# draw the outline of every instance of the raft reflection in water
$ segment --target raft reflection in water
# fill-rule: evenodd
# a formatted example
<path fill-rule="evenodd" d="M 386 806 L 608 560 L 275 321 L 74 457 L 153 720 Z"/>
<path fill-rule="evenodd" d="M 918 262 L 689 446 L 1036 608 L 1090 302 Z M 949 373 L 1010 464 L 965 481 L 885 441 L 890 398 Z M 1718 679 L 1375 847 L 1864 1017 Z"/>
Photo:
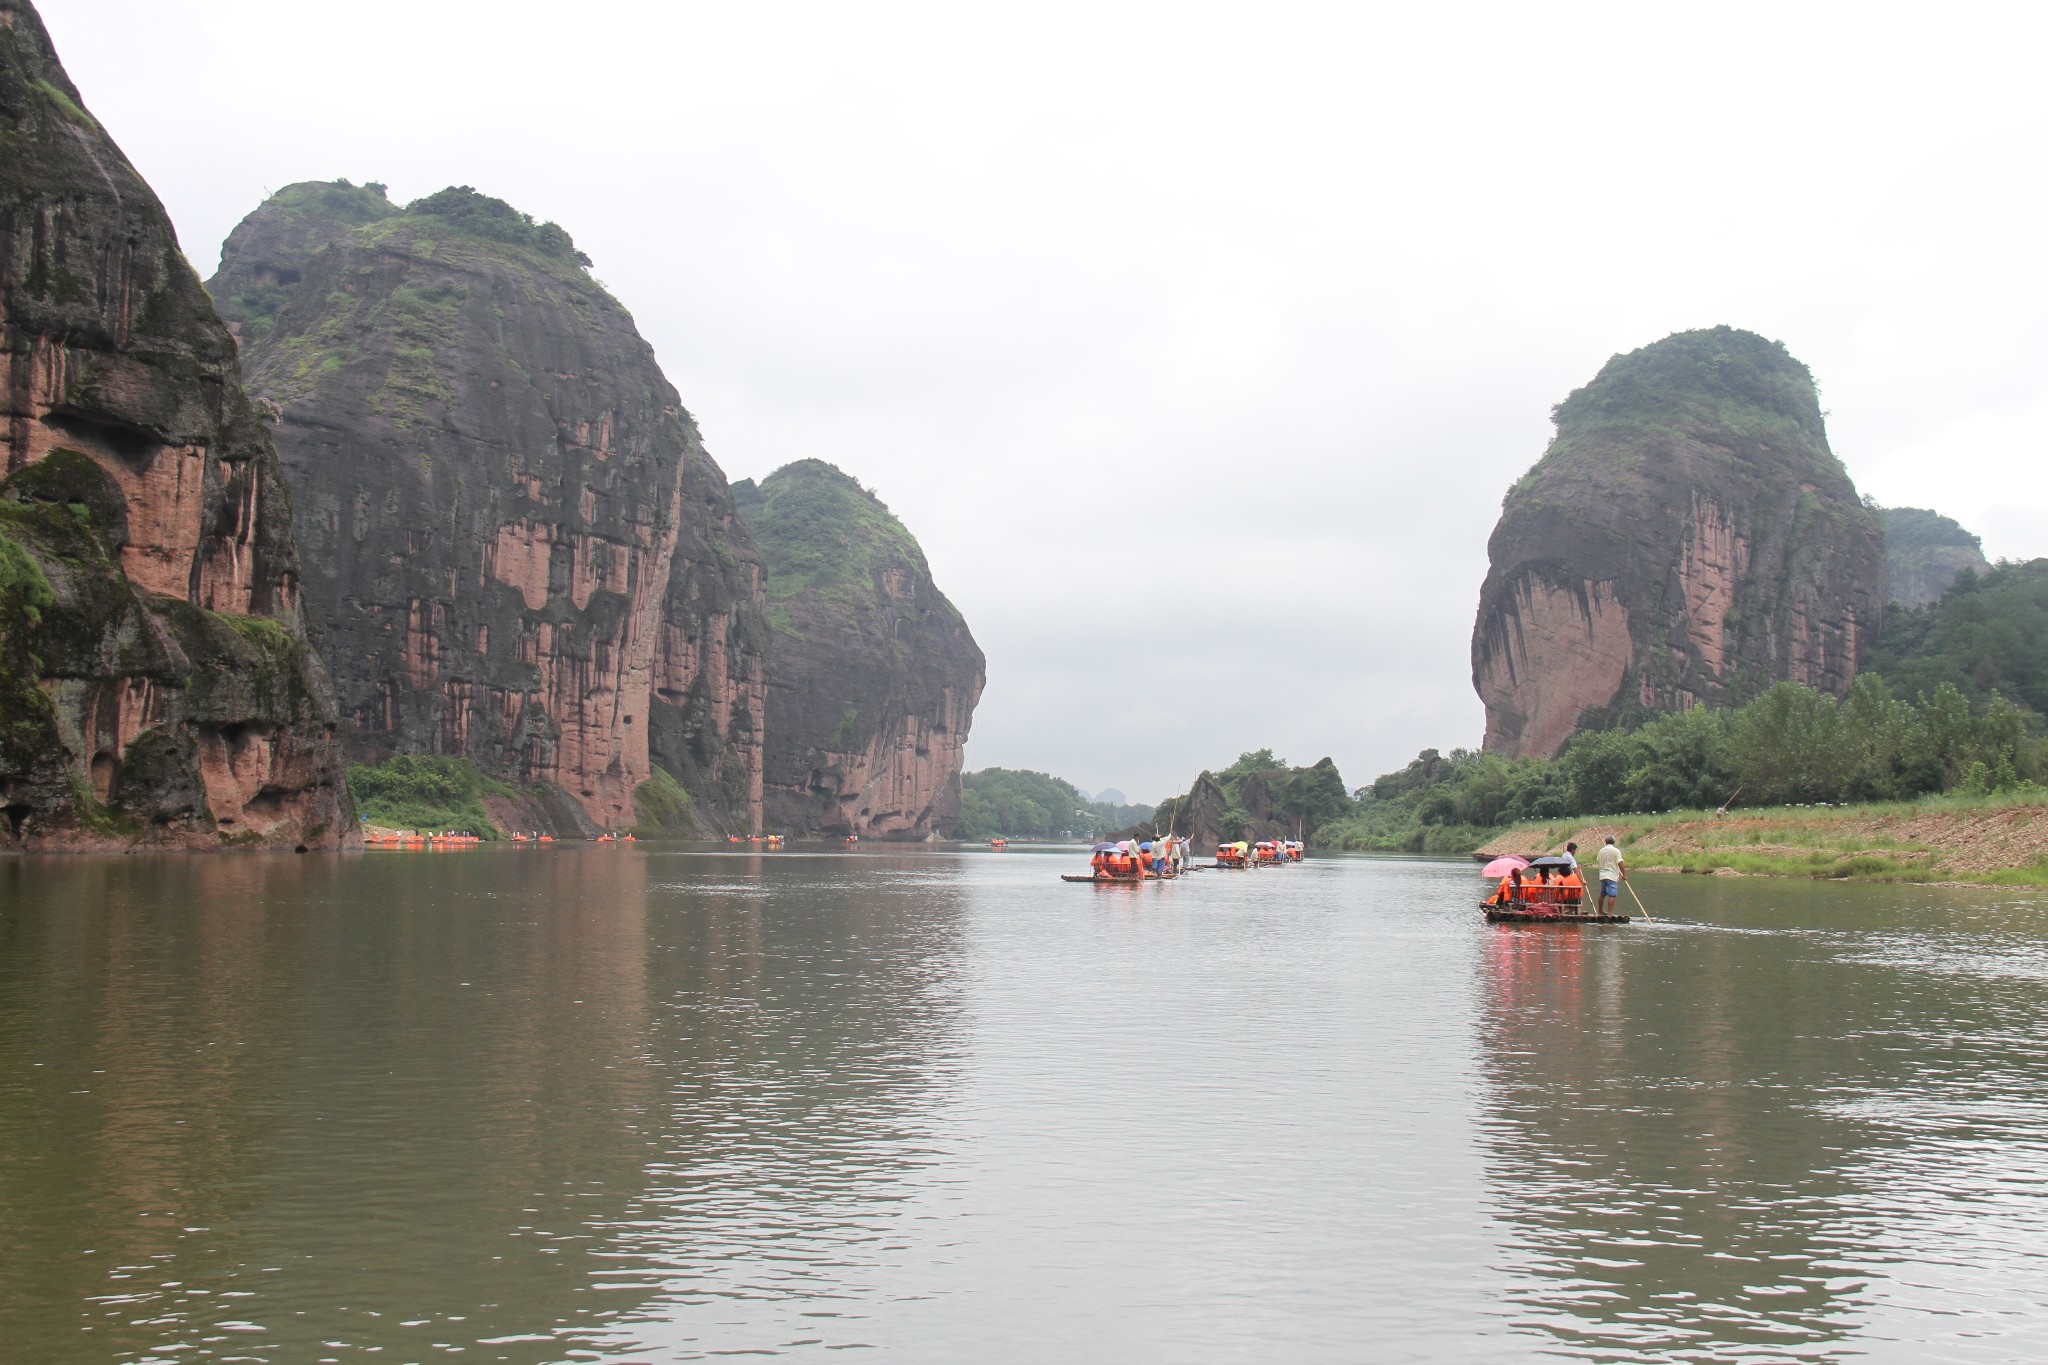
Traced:
<path fill-rule="evenodd" d="M 1953 1192 L 2043 1173 L 2038 1104 L 2002 1093 L 2012 1077 L 2037 1069 L 2022 1019 L 2039 1019 L 2041 984 L 1982 992 L 1916 979 L 1911 964 L 1855 960 L 1855 941 L 1695 927 L 1625 934 L 1496 929 L 1485 936 L 1478 1048 L 1489 1098 L 1479 1125 L 1490 1189 L 1525 1326 L 1602 1360 L 1809 1359 L 1847 1340 L 1878 1360 L 1889 1328 L 1918 1341 L 1947 1315 L 1959 1335 L 2048 1334 L 2038 1315 L 2015 1325 L 2009 1314 L 2044 1286 L 2011 1282 L 2012 1251 L 2029 1231 L 1982 1221 L 1975 1251 L 1964 1250 Z M 1975 1051 L 1930 1074 L 1926 1039 L 1971 1036 Z M 1912 1284 L 1886 1283 L 1887 1241 L 1916 1266 Z M 1936 1135 L 1962 1127 L 2003 1130 L 1971 1144 L 1976 1158 Z M 1933 1124 L 1882 1122 L 1880 1116 L 1931 1112 Z M 1929 1273 L 1928 1242 L 1942 1245 L 1947 1269 Z M 2013 1204 L 2002 1216 L 2038 1225 L 2038 1211 Z M 1980 1349 L 1955 1359 L 2019 1358 Z M 1957 1163 L 2009 1167 L 1965 1172 Z"/>

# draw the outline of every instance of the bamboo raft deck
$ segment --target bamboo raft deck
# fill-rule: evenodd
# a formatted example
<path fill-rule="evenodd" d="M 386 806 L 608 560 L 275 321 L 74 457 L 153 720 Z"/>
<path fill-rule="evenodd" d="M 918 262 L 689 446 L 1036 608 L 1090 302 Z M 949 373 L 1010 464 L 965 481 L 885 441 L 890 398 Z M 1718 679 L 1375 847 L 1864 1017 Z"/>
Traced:
<path fill-rule="evenodd" d="M 1565 913 L 1544 913 L 1486 905 L 1481 905 L 1488 923 L 1542 924 L 1625 924 L 1631 922 L 1631 916 L 1624 914 L 1606 914 L 1577 912 Z"/>

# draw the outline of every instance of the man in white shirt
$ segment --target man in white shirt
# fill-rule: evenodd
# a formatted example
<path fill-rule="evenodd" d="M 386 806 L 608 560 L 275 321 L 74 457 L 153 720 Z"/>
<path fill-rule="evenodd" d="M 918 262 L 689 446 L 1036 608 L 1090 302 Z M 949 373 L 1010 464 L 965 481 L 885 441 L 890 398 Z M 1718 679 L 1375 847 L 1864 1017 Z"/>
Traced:
<path fill-rule="evenodd" d="M 1613 837 L 1608 836 L 1598 854 L 1598 872 L 1600 883 L 1600 914 L 1612 914 L 1617 900 L 1621 882 L 1626 879 L 1625 860 Z"/>

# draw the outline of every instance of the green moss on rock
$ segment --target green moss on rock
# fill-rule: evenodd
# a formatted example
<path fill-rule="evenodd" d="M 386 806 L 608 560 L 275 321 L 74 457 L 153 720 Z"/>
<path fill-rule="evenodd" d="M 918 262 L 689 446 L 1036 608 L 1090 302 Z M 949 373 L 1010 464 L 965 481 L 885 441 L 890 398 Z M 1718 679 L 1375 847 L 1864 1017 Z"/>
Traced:
<path fill-rule="evenodd" d="M 885 561 L 896 562 L 928 576 L 929 569 L 916 539 L 875 494 L 829 463 L 810 458 L 782 467 L 758 487 L 749 479 L 734 485 L 734 497 L 770 570 L 767 595 L 771 607 L 816 589 L 840 587 L 847 606 L 874 604 L 876 567 Z"/>
<path fill-rule="evenodd" d="M 692 798 L 672 775 L 657 766 L 648 780 L 637 788 L 634 795 L 637 822 L 634 832 L 641 837 L 690 837 L 701 832 L 692 812 Z"/>

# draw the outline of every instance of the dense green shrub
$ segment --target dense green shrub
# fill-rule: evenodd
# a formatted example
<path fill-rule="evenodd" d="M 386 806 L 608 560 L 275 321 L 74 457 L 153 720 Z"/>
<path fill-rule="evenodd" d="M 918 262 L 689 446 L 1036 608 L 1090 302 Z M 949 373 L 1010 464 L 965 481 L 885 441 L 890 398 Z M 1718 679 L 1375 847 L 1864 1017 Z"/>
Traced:
<path fill-rule="evenodd" d="M 758 486 L 746 479 L 733 486 L 733 497 L 766 560 L 772 567 L 766 591 L 772 604 L 811 589 L 841 585 L 864 601 L 872 598 L 876 560 L 888 555 L 922 568 L 926 562 L 916 540 L 873 492 L 827 462 L 806 458 L 780 468 Z"/>
<path fill-rule="evenodd" d="M 1904 696 L 1932 691 L 1946 683 L 1981 705 L 1995 693 L 2048 716 L 2048 558 L 2028 562 L 2003 564 L 1982 575 L 1965 570 L 1940 600 L 1925 607 L 1893 610 L 1867 668 L 1884 676 Z"/>
<path fill-rule="evenodd" d="M 515 788 L 485 776 L 471 759 L 401 754 L 378 766 L 350 766 L 346 777 L 358 811 L 370 823 L 401 829 L 469 832 L 491 840 L 502 835 L 482 803 L 485 795 L 517 796 Z"/>
<path fill-rule="evenodd" d="M 469 186 L 452 186 L 408 204 L 405 211 L 407 215 L 430 215 L 474 236 L 528 248 L 545 256 L 570 261 L 587 268 L 591 263 L 589 256 L 576 249 L 569 233 L 554 222 L 539 222 L 500 199 L 484 195 Z"/>

